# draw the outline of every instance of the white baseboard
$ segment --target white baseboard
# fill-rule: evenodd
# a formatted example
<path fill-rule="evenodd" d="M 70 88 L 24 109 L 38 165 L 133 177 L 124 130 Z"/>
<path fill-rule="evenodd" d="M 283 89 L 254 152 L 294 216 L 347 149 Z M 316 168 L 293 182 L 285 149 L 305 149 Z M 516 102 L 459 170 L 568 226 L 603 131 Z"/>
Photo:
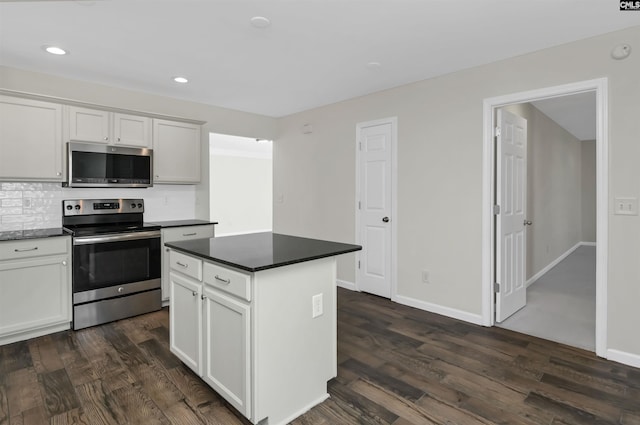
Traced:
<path fill-rule="evenodd" d="M 578 242 L 577 244 L 570 248 L 564 253 L 550 263 L 533 276 L 527 280 L 526 285 L 528 287 L 563 260 L 576 250 L 579 246 L 596 246 L 596 242 Z"/>
<path fill-rule="evenodd" d="M 314 407 L 325 401 L 330 398 L 330 395 L 327 393 L 317 399 L 313 401 L 306 406 L 291 414 L 287 417 L 281 420 L 275 420 L 276 425 L 285 425 L 289 423 L 310 410 Z M 271 423 L 269 420 L 267 423 Z"/>
<path fill-rule="evenodd" d="M 338 279 L 337 282 L 337 286 L 345 289 L 353 291 L 357 291 L 357 289 L 355 283 Z"/>
<path fill-rule="evenodd" d="M 392 300 L 398 303 L 430 312 L 471 323 L 479 325 L 483 324 L 482 319 L 482 315 L 478 314 L 474 314 L 464 311 L 431 303 L 404 296 L 396 295 Z"/>
<path fill-rule="evenodd" d="M 621 363 L 627 365 L 638 368 L 640 368 L 640 355 L 613 349 L 607 349 L 606 359 Z"/>

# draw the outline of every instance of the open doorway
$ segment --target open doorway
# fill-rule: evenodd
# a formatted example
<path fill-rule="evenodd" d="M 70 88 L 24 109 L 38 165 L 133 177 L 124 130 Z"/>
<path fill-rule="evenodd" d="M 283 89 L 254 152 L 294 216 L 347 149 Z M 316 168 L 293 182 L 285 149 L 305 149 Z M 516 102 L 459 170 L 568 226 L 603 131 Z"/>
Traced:
<path fill-rule="evenodd" d="M 216 229 L 216 236 L 224 236 L 258 232 L 272 231 L 272 142 L 269 140 L 210 133 L 209 165 L 210 173 L 210 220 L 218 222 Z"/>
<path fill-rule="evenodd" d="M 501 315 L 497 303 L 496 325 L 501 327 L 595 352 L 596 246 L 596 164 L 595 155 L 596 121 L 595 92 L 588 92 L 505 106 L 498 110 L 498 115 L 510 113 L 526 121 L 526 177 L 524 222 L 518 223 L 525 237 L 523 290 L 526 301 L 513 312 Z"/>
<path fill-rule="evenodd" d="M 606 293 L 607 223 L 607 166 L 606 97 L 607 79 L 599 79 L 487 99 L 484 103 L 484 121 L 485 131 L 484 140 L 483 203 L 483 293 L 483 323 L 489 326 L 496 325 L 495 310 L 495 301 L 501 294 L 493 292 L 497 282 L 495 251 L 496 247 L 495 235 L 496 227 L 494 218 L 497 213 L 495 208 L 496 190 L 496 162 L 494 142 L 495 118 L 497 110 L 515 104 L 522 105 L 563 96 L 591 93 L 595 94 L 595 120 L 596 126 L 595 143 L 595 170 L 596 224 L 595 229 L 597 244 L 595 251 L 595 285 L 596 289 L 595 324 L 595 350 L 597 355 L 604 356 L 606 349 Z M 546 251 L 546 246 L 542 244 L 542 252 Z"/>

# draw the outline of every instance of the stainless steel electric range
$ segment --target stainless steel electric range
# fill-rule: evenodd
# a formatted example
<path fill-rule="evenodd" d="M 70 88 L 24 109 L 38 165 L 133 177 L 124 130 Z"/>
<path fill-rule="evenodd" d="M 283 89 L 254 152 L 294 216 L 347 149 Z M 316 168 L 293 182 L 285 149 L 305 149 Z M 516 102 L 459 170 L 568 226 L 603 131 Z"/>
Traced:
<path fill-rule="evenodd" d="M 72 233 L 73 252 L 72 256 L 73 316 L 73 330 L 80 329 L 161 309 L 161 238 L 160 226 L 143 223 L 144 201 L 140 199 L 85 199 L 85 200 L 63 200 L 63 227 Z"/>

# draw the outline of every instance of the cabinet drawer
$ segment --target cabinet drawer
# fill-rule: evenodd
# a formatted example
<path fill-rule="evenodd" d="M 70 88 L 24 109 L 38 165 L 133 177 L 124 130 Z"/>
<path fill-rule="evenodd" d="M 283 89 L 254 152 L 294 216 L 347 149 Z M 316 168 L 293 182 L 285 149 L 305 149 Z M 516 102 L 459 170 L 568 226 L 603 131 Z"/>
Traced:
<path fill-rule="evenodd" d="M 241 298 L 247 301 L 251 301 L 250 276 L 248 275 L 209 263 L 204 263 L 204 282 L 208 285 L 217 288 Z"/>
<path fill-rule="evenodd" d="M 30 258 L 49 255 L 62 254 L 67 254 L 67 250 L 69 237 L 50 237 L 52 238 L 30 239 L 15 241 L 8 241 L 0 242 L 0 259 L 5 260 L 13 259 Z"/>
<path fill-rule="evenodd" d="M 163 229 L 162 232 L 164 238 L 164 242 L 182 241 L 184 240 L 208 238 L 214 237 L 214 225 L 199 225 L 197 226 L 187 226 Z"/>
<path fill-rule="evenodd" d="M 183 254 L 172 250 L 170 253 L 170 268 L 174 270 L 198 280 L 198 281 L 202 281 L 202 261 L 200 260 Z"/>

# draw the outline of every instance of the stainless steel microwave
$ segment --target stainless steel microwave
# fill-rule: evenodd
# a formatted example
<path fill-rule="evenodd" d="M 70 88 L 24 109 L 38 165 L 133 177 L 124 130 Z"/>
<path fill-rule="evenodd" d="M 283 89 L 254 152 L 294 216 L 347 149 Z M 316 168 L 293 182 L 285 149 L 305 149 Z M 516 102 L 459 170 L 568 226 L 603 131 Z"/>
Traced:
<path fill-rule="evenodd" d="M 75 187 L 129 187 L 138 188 L 151 187 L 153 183 L 153 150 L 146 148 L 136 148 L 75 142 L 68 142 L 67 180 L 62 186 Z"/>

